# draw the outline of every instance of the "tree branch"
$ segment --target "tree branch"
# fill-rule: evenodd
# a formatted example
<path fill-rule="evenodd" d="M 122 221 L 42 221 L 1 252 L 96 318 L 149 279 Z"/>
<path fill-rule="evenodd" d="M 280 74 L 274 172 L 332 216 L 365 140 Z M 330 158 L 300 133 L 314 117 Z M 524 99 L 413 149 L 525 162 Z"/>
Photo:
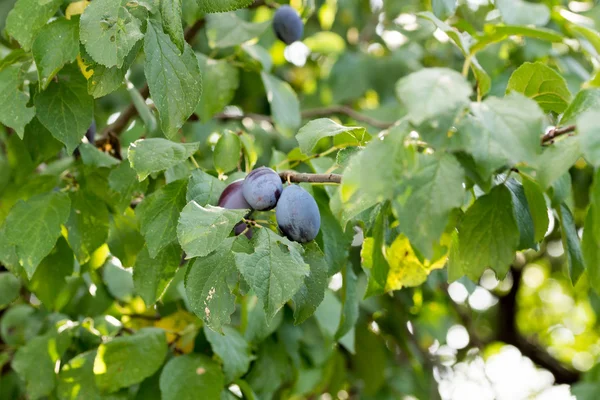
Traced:
<path fill-rule="evenodd" d="M 288 182 L 299 183 L 303 182 L 308 183 L 325 183 L 340 184 L 342 179 L 342 175 L 334 174 L 318 174 L 300 173 L 293 171 L 284 171 L 279 174 L 283 182 Z"/>
<path fill-rule="evenodd" d="M 307 119 L 317 117 L 325 117 L 337 114 L 345 115 L 358 121 L 363 122 L 379 129 L 386 129 L 392 126 L 394 123 L 378 120 L 360 113 L 350 107 L 342 105 L 334 105 L 325 107 L 305 110 L 301 113 L 302 118 Z M 273 124 L 273 120 L 270 116 L 266 115 L 250 113 L 242 114 L 235 114 L 222 113 L 215 115 L 215 118 L 222 121 L 241 120 L 245 118 L 249 118 L 256 121 L 266 121 Z"/>
<path fill-rule="evenodd" d="M 541 140 L 542 145 L 543 144 L 551 144 L 555 138 L 563 135 L 572 133 L 576 130 L 576 126 L 575 125 L 572 125 L 561 128 L 556 127 L 550 130 L 545 134 L 543 136 Z"/>

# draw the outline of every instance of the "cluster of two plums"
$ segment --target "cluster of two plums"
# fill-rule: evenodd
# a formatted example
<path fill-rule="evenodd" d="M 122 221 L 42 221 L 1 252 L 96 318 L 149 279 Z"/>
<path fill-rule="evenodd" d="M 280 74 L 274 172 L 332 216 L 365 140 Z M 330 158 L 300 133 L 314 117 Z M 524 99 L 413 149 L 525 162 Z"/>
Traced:
<path fill-rule="evenodd" d="M 319 232 L 321 219 L 317 203 L 308 192 L 298 185 L 289 185 L 284 188 L 279 174 L 270 168 L 262 167 L 249 173 L 245 179 L 237 180 L 226 187 L 220 197 L 218 205 L 223 208 L 232 209 L 249 209 L 259 211 L 267 211 L 276 208 L 276 218 L 280 231 L 289 239 L 301 243 L 313 241 Z M 246 224 L 240 223 L 235 228 L 235 233 L 239 235 L 246 230 Z M 247 231 L 247 235 L 251 238 L 251 231 Z"/>

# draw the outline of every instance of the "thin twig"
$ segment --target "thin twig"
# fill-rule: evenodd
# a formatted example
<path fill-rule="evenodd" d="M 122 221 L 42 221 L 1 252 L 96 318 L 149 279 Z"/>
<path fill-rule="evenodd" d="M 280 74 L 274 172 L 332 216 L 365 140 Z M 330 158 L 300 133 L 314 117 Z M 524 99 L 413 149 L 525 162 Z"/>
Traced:
<path fill-rule="evenodd" d="M 541 140 L 542 145 L 543 144 L 551 144 L 556 137 L 574 132 L 576 130 L 576 126 L 574 125 L 564 127 L 560 128 L 557 127 L 550 130 L 545 134 L 543 136 Z"/>
<path fill-rule="evenodd" d="M 283 182 L 288 182 L 299 183 L 303 182 L 308 183 L 329 183 L 340 184 L 342 179 L 342 175 L 336 174 L 318 174 L 300 173 L 293 171 L 284 171 L 279 174 Z"/>

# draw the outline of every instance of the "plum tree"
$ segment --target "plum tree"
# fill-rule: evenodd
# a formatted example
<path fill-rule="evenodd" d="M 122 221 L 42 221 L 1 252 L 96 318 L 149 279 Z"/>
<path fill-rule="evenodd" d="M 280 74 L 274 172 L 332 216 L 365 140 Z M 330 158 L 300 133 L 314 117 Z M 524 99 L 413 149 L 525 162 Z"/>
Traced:
<path fill-rule="evenodd" d="M 283 186 L 279 174 L 273 170 L 267 167 L 261 167 L 249 173 L 243 184 L 243 196 L 252 209 L 260 211 L 265 211 L 274 209 L 283 190 Z"/>
<path fill-rule="evenodd" d="M 286 237 L 291 240 L 302 243 L 306 243 L 315 239 L 320 229 L 321 219 L 319 210 L 316 202 L 312 196 L 304 189 L 297 185 L 290 185 L 285 188 L 277 204 L 276 213 L 276 217 L 279 228 Z"/>
<path fill-rule="evenodd" d="M 279 7 L 274 16 L 273 23 L 273 27 L 277 37 L 282 41 L 288 45 L 302 38 L 304 29 L 303 23 L 297 12 L 290 6 L 285 5 L 280 7 Z"/>
<path fill-rule="evenodd" d="M 227 186 L 221 195 L 218 202 L 218 206 L 227 209 L 252 209 L 244 197 L 242 191 L 244 179 L 240 179 L 235 181 Z M 246 230 L 247 225 L 243 222 L 241 222 L 234 227 L 234 231 L 236 235 L 239 235 Z M 249 239 L 252 238 L 252 232 L 249 228 L 246 233 L 246 235 Z"/>

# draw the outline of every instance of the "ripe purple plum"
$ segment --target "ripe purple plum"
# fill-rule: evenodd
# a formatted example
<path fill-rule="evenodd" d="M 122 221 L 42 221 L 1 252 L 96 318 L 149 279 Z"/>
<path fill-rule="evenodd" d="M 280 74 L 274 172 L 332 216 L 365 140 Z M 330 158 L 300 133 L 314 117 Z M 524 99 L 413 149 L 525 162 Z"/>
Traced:
<path fill-rule="evenodd" d="M 290 185 L 285 188 L 279 199 L 276 210 L 276 217 L 279 228 L 284 235 L 289 239 L 301 243 L 306 243 L 315 239 L 320 229 L 321 219 L 317 203 L 311 195 L 301 187 L 297 185 Z"/>
<path fill-rule="evenodd" d="M 240 179 L 228 185 L 222 193 L 219 199 L 218 206 L 227 209 L 250 209 L 252 208 L 244 198 L 242 191 L 244 180 Z M 235 235 L 239 235 L 246 230 L 246 225 L 244 222 L 239 222 L 234 228 Z M 250 240 L 253 234 L 251 228 L 246 231 L 246 235 Z"/>
<path fill-rule="evenodd" d="M 288 45 L 293 43 L 302 39 L 304 28 L 303 22 L 295 9 L 287 5 L 283 5 L 276 10 L 273 21 L 273 27 L 277 37 L 282 41 Z"/>
<path fill-rule="evenodd" d="M 266 211 L 274 209 L 283 190 L 283 185 L 280 177 L 278 173 L 271 169 L 266 167 L 261 167 L 249 173 L 244 181 L 242 191 L 245 199 L 252 209 L 260 211 Z"/>

